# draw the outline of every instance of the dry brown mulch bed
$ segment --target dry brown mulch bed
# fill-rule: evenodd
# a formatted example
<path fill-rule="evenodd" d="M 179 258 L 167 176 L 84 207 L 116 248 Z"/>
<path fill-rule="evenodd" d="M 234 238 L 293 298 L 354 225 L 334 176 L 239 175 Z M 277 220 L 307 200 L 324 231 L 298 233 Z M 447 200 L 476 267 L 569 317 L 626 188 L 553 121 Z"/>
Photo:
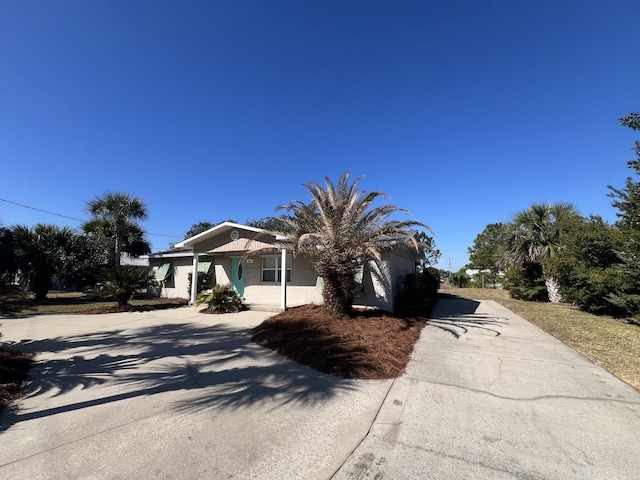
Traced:
<path fill-rule="evenodd" d="M 288 310 L 268 319 L 252 330 L 252 339 L 257 343 L 289 357 L 298 362 L 312 367 L 318 370 L 338 377 L 364 379 L 385 379 L 396 378 L 404 372 L 422 328 L 426 325 L 426 318 L 398 318 L 387 312 L 375 311 L 355 311 L 352 317 L 336 318 L 329 316 L 320 305 L 306 305 Z"/>
<path fill-rule="evenodd" d="M 22 395 L 27 383 L 28 372 L 34 363 L 33 355 L 29 354 L 10 351 L 0 348 L 0 411 Z"/>
<path fill-rule="evenodd" d="M 190 302 L 185 299 L 178 298 L 174 299 L 145 300 L 148 302 L 143 305 L 130 305 L 122 306 L 114 305 L 91 309 L 80 312 L 83 314 L 101 314 L 127 312 L 142 312 L 173 308 L 186 305 Z"/>

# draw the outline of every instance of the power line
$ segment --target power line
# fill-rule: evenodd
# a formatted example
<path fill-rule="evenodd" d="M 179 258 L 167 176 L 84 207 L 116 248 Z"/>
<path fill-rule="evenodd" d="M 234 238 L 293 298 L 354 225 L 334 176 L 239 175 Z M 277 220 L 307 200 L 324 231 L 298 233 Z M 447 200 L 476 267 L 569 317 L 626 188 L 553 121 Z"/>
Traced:
<path fill-rule="evenodd" d="M 1 201 L 12 204 L 22 207 L 34 210 L 61 217 L 74 220 L 77 221 L 83 222 L 86 220 L 79 219 L 72 217 L 56 213 L 41 209 L 22 204 L 4 199 L 0 198 L 0 202 Z"/>
<path fill-rule="evenodd" d="M 0 202 L 1 201 L 19 206 L 25 208 L 41 212 L 60 217 L 69 219 L 80 222 L 85 222 L 85 220 L 65 215 L 34 207 L 26 205 L 16 202 L 0 198 Z M 161 234 L 149 233 L 147 231 L 147 235 L 156 236 L 175 238 L 181 238 L 183 237 L 172 235 Z"/>

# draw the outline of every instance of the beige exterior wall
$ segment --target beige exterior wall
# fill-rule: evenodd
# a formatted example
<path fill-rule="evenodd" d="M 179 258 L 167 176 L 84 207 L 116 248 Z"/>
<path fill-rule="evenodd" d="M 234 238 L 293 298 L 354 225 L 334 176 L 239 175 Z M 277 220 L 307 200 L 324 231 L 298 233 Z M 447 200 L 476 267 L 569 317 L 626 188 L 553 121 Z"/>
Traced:
<path fill-rule="evenodd" d="M 415 271 L 414 254 L 410 249 L 398 248 L 393 251 L 383 252 L 380 263 L 372 261 L 365 267 L 363 280 L 364 290 L 355 299 L 355 304 L 393 311 L 396 296 L 402 289 L 402 276 Z M 259 246 L 268 246 L 275 239 L 271 236 L 252 232 L 238 227 L 205 239 L 193 246 L 195 252 L 201 254 L 200 260 L 213 261 L 212 273 L 214 282 L 220 284 L 232 284 L 231 272 L 232 258 L 241 258 L 247 249 L 251 250 Z M 243 296 L 244 302 L 249 305 L 267 305 L 277 307 L 281 306 L 281 282 L 262 282 L 262 258 L 269 255 L 255 255 L 250 256 L 245 265 L 245 284 Z M 323 304 L 322 291 L 316 286 L 318 278 L 306 257 L 300 256 L 292 259 L 292 281 L 287 283 L 287 307 L 311 303 Z M 188 276 L 192 271 L 193 257 L 171 258 L 167 255 L 152 259 L 151 265 L 156 269 L 164 263 L 170 261 L 173 265 L 173 276 L 163 287 L 160 294 L 166 297 L 189 298 L 188 283 Z"/>
<path fill-rule="evenodd" d="M 287 306 L 296 306 L 311 303 L 322 304 L 322 293 L 320 289 L 316 288 L 317 276 L 305 258 L 297 257 L 293 259 L 291 277 L 292 281 L 287 283 Z M 262 282 L 262 256 L 253 256 L 247 264 L 244 296 L 246 304 L 279 306 L 281 302 L 281 282 Z"/>
<path fill-rule="evenodd" d="M 373 307 L 389 311 L 393 311 L 395 307 L 395 298 L 403 288 L 402 276 L 415 271 L 415 261 L 413 252 L 408 249 L 397 249 L 391 252 L 382 252 L 380 262 L 370 261 L 365 269 L 364 282 L 364 292 L 354 299 L 354 305 Z"/>
<path fill-rule="evenodd" d="M 260 247 L 267 246 L 274 240 L 273 236 L 263 234 L 259 234 L 241 229 L 235 229 L 215 236 L 209 239 L 204 240 L 194 246 L 195 253 L 204 253 L 213 250 L 217 252 L 228 252 L 254 250 Z M 238 238 L 234 241 L 231 236 L 232 231 L 237 232 Z"/>
<path fill-rule="evenodd" d="M 167 280 L 161 284 L 158 292 L 156 292 L 160 297 L 167 298 L 181 298 L 190 299 L 189 282 L 189 274 L 191 274 L 193 269 L 193 257 L 179 257 L 177 258 L 157 258 L 150 261 L 154 274 L 162 264 L 167 263 L 172 263 L 172 274 Z M 200 256 L 200 261 L 212 261 L 212 259 Z M 212 267 L 212 276 L 214 274 Z"/>
<path fill-rule="evenodd" d="M 380 262 L 370 261 L 365 268 L 363 280 L 363 291 L 354 300 L 354 305 L 373 307 L 384 310 L 392 310 L 392 305 L 386 293 L 391 287 L 390 274 L 388 260 L 383 257 Z"/>
<path fill-rule="evenodd" d="M 171 273 L 167 280 L 161 283 L 159 292 L 159 296 L 165 298 L 189 298 L 188 287 L 188 273 L 190 273 L 192 268 L 192 258 L 186 257 L 181 258 L 168 258 L 152 259 L 150 263 L 152 269 L 155 274 L 159 267 L 166 263 L 171 263 Z"/>
<path fill-rule="evenodd" d="M 223 285 L 230 284 L 231 282 L 231 259 L 217 256 L 218 257 L 214 257 L 214 271 L 215 275 L 214 278 L 216 283 Z"/>
<path fill-rule="evenodd" d="M 392 267 L 391 275 L 394 297 L 398 295 L 403 289 L 403 277 L 408 274 L 415 272 L 415 260 L 413 252 L 408 249 L 398 249 L 388 253 L 390 259 L 390 263 Z"/>

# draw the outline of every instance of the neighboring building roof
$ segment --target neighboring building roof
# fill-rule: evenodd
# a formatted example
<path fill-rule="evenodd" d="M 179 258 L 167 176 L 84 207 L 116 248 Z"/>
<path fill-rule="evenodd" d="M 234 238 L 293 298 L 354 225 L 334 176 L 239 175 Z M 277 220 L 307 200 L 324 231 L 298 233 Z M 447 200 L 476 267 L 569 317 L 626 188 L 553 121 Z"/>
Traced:
<path fill-rule="evenodd" d="M 172 258 L 193 257 L 193 250 L 190 248 L 180 248 L 178 249 L 173 249 L 165 251 L 155 252 L 148 255 L 141 256 L 140 258 L 150 260 L 150 259 L 167 258 Z"/>
<path fill-rule="evenodd" d="M 121 253 L 121 264 L 126 265 L 141 266 L 148 267 L 149 263 L 147 255 L 143 255 L 136 257 L 131 256 L 127 253 Z"/>

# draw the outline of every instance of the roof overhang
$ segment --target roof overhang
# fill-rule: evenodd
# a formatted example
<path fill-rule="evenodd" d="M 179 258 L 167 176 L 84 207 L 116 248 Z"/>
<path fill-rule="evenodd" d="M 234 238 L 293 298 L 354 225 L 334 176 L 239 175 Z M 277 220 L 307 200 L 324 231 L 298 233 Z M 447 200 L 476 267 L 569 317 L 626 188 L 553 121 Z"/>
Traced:
<path fill-rule="evenodd" d="M 193 248 L 193 246 L 201 242 L 220 234 L 234 230 L 239 229 L 255 233 L 265 233 L 266 231 L 260 228 L 239 224 L 232 222 L 224 222 L 210 229 L 176 244 L 174 248 Z"/>

